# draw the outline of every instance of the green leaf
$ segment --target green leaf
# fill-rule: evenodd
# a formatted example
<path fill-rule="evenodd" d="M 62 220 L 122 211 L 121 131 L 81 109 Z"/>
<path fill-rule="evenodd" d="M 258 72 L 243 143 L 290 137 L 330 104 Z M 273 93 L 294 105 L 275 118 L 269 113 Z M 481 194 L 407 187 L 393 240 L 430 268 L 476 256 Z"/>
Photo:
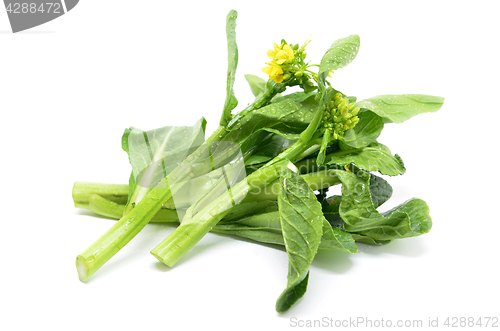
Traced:
<path fill-rule="evenodd" d="M 393 190 L 389 183 L 384 179 L 373 174 L 370 174 L 369 188 L 371 197 L 372 198 L 372 202 L 375 208 L 377 208 L 390 199 L 392 195 Z"/>
<path fill-rule="evenodd" d="M 443 104 L 444 98 L 435 96 L 412 94 L 406 94 L 402 95 L 382 95 L 363 100 L 357 103 L 358 107 L 369 109 L 384 119 L 385 123 L 401 123 L 421 113 L 434 112 L 438 111 Z"/>
<path fill-rule="evenodd" d="M 250 239 L 259 242 L 285 245 L 281 228 L 280 216 L 276 201 L 260 201 L 256 202 L 242 203 L 232 208 L 230 213 L 221 220 L 215 227 L 215 232 L 225 234 L 234 235 Z M 324 218 L 322 229 L 322 236 L 319 249 L 323 249 L 347 253 L 355 253 L 357 248 L 350 234 L 341 231 L 341 228 L 333 230 L 328 221 Z M 338 205 L 335 213 L 338 213 Z"/>
<path fill-rule="evenodd" d="M 376 240 L 388 240 L 411 237 L 417 236 L 429 232 L 432 226 L 428 208 L 424 201 L 417 199 L 412 199 L 384 214 L 380 214 L 375 208 L 373 204 L 369 188 L 370 180 L 370 176 L 367 172 L 359 171 L 353 173 L 349 171 L 335 170 L 331 170 L 338 176 L 342 182 L 342 200 L 339 211 L 344 223 L 345 231 L 371 237 Z"/>
<path fill-rule="evenodd" d="M 277 201 L 267 200 L 263 201 L 260 201 L 244 203 L 241 203 L 232 208 L 230 211 L 219 223 L 220 224 L 237 221 L 241 219 L 242 215 L 246 217 L 250 217 L 254 215 L 263 214 L 271 212 L 276 212 L 278 209 L 277 205 Z"/>
<path fill-rule="evenodd" d="M 353 239 L 357 242 L 363 243 L 365 244 L 374 245 L 378 246 L 385 245 L 391 242 L 391 240 L 376 240 L 370 237 L 358 234 L 352 234 Z"/>
<path fill-rule="evenodd" d="M 155 186 L 164 178 L 182 161 L 204 142 L 204 133 L 206 125 L 206 121 L 203 117 L 193 127 L 165 127 L 148 131 L 144 131 L 134 128 L 126 129 L 122 137 L 122 149 L 128 153 L 130 163 L 132 167 L 132 173 L 129 182 L 129 201 L 126 211 L 127 213 L 136 204 Z"/>
<path fill-rule="evenodd" d="M 360 44 L 360 39 L 358 35 L 352 35 L 345 38 L 335 41 L 330 48 L 324 55 L 321 61 L 318 74 L 318 84 L 320 88 L 324 87 L 326 78 L 330 70 L 336 70 L 344 67 L 354 60 L 358 52 Z"/>
<path fill-rule="evenodd" d="M 271 244 L 284 245 L 283 237 L 281 231 L 277 232 L 267 229 L 258 228 L 244 225 L 228 224 L 218 224 L 210 231 L 217 233 L 227 235 L 232 235 L 243 238 L 249 239 L 260 243 Z"/>
<path fill-rule="evenodd" d="M 227 75 L 226 98 L 221 119 L 220 121 L 220 125 L 226 127 L 230 120 L 232 116 L 231 111 L 237 106 L 238 102 L 234 94 L 234 89 L 233 89 L 235 78 L 236 70 L 238 62 L 238 50 L 236 42 L 236 33 L 235 33 L 237 13 L 235 10 L 231 10 L 228 14 L 226 20 L 226 32 L 228 51 L 228 66 Z"/>
<path fill-rule="evenodd" d="M 246 158 L 245 165 L 252 165 L 267 162 L 274 158 L 293 144 L 293 141 L 289 140 L 278 134 L 271 133 L 267 133 L 254 147 L 252 151 L 250 156 Z"/>
<path fill-rule="evenodd" d="M 326 150 L 330 142 L 331 135 L 329 130 L 325 130 L 322 140 L 319 153 L 318 153 L 316 161 L 317 164 L 320 165 L 324 164 Z"/>
<path fill-rule="evenodd" d="M 318 94 L 314 91 L 315 92 L 307 92 L 299 91 L 301 92 L 296 92 L 285 95 L 284 96 L 280 94 L 275 96 L 272 100 L 273 103 L 278 103 L 285 100 L 290 100 L 294 102 L 303 102 L 313 96 L 315 96 Z"/>
<path fill-rule="evenodd" d="M 340 205 L 342 196 L 335 195 L 330 197 L 329 197 L 321 202 L 322 206 L 322 210 L 325 218 L 330 224 L 334 228 L 341 228 L 343 231 L 343 222 L 339 212 Z"/>
<path fill-rule="evenodd" d="M 266 84 L 266 80 L 254 75 L 246 74 L 244 76 L 248 83 L 254 96 L 257 97 L 264 92 Z"/>
<path fill-rule="evenodd" d="M 343 150 L 326 156 L 327 165 L 332 165 L 341 166 L 348 165 L 352 163 L 362 169 L 370 172 L 377 171 L 384 175 L 394 176 L 404 174 L 406 170 L 403 161 L 399 155 L 392 155 L 388 147 L 378 143 L 373 143 L 361 149 Z"/>
<path fill-rule="evenodd" d="M 378 137 L 383 129 L 384 125 L 383 119 L 379 116 L 372 112 L 367 110 L 361 110 L 358 114 L 359 121 L 354 128 L 347 130 L 341 139 L 344 149 L 348 149 L 348 148 L 344 146 L 348 146 L 355 148 L 362 148 L 367 146 L 371 143 L 375 142 Z"/>
<path fill-rule="evenodd" d="M 371 198 L 374 208 L 377 208 L 387 201 L 392 196 L 393 190 L 389 183 L 384 179 L 380 177 L 370 173 L 369 184 L 369 189 Z M 340 216 L 339 210 L 342 199 L 342 196 L 334 195 L 322 201 L 322 207 L 323 213 L 325 217 L 334 228 L 339 227 L 343 228 L 342 220 Z"/>
<path fill-rule="evenodd" d="M 282 293 L 277 301 L 276 306 L 276 312 L 280 313 L 284 312 L 290 309 L 290 307 L 298 301 L 305 293 L 307 289 L 308 280 L 309 276 L 309 270 L 302 278 L 299 278 L 295 281 L 287 286 L 287 287 Z"/>
<path fill-rule="evenodd" d="M 350 233 L 345 232 L 339 227 L 332 228 L 331 224 L 325 218 L 323 221 L 323 235 L 322 235 L 320 248 L 322 248 L 334 251 L 346 253 L 357 253 L 358 249 Z"/>
<path fill-rule="evenodd" d="M 374 208 L 377 208 L 389 199 L 392 195 L 392 187 L 383 178 L 370 174 L 369 187 L 370 195 Z M 342 231 L 343 227 L 343 222 L 339 211 L 342 200 L 342 196 L 332 196 L 322 201 L 322 209 L 325 217 L 333 228 L 333 230 Z M 357 242 L 374 245 L 383 245 L 387 244 L 392 240 L 376 240 L 368 236 L 355 233 L 351 233 L 353 239 Z M 322 240 L 326 237 L 324 233 Z"/>
<path fill-rule="evenodd" d="M 280 180 L 281 191 L 278 200 L 280 219 L 284 240 L 289 260 L 289 267 L 287 288 L 280 296 L 277 301 L 276 309 L 279 313 L 287 310 L 305 293 L 307 284 L 304 285 L 304 279 L 307 279 L 308 271 L 310 265 L 317 251 L 321 241 L 321 237 L 323 233 L 323 216 L 320 204 L 306 182 L 297 174 L 289 170 Z"/>
<path fill-rule="evenodd" d="M 387 212 L 382 214 L 387 219 L 392 219 L 392 215 L 403 213 L 409 216 L 409 222 L 389 222 L 383 225 L 363 231 L 362 234 L 379 241 L 381 240 L 385 241 L 390 240 L 417 236 L 421 234 L 428 233 L 432 227 L 432 221 L 429 215 L 429 208 L 425 201 L 415 198 L 413 198 Z"/>
<path fill-rule="evenodd" d="M 242 117 L 226 136 L 225 140 L 242 144 L 254 134 L 260 131 L 266 131 L 278 134 L 287 139 L 293 140 L 306 128 L 313 118 L 315 109 L 318 107 L 313 93 L 312 95 L 296 94 L 296 95 L 284 98 L 280 101 L 255 110 Z"/>

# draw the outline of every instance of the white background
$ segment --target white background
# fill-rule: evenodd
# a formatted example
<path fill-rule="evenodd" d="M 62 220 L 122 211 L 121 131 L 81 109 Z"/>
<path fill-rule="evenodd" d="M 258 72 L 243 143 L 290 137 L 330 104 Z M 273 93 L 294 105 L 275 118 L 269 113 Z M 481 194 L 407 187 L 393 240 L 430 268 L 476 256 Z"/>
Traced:
<path fill-rule="evenodd" d="M 82 1 L 65 16 L 25 32 L 12 35 L 5 10 L 0 10 L 0 27 L 1 195 L 0 330 L 177 330 L 214 327 L 224 330 L 289 329 L 294 318 L 302 320 L 329 318 L 336 320 L 364 317 L 374 320 L 406 320 L 438 318 L 441 325 L 447 317 L 499 317 L 499 264 L 498 159 L 500 66 L 498 5 L 497 1 L 457 2 L 266 1 L 241 3 L 141 1 Z M 429 234 L 377 248 L 359 244 L 359 254 L 349 255 L 321 251 L 312 265 L 308 290 L 303 299 L 284 315 L 275 313 L 275 301 L 286 285 L 287 257 L 284 250 L 209 234 L 172 270 L 165 267 L 148 252 L 173 230 L 171 226 L 149 225 L 85 284 L 78 280 L 74 258 L 115 222 L 72 207 L 71 190 L 74 181 L 127 183 L 130 169 L 120 138 L 125 127 L 133 126 L 146 130 L 169 125 L 191 125 L 203 115 L 208 119 L 208 133 L 216 128 L 224 101 L 226 72 L 225 16 L 231 8 L 238 10 L 237 35 L 240 57 L 235 88 L 240 110 L 253 99 L 242 74 L 260 74 L 269 48 L 283 38 L 292 43 L 302 43 L 312 34 L 307 56 L 316 64 L 333 41 L 354 33 L 361 36 L 360 54 L 350 66 L 336 72 L 331 80 L 335 87 L 360 99 L 381 94 L 418 93 L 445 96 L 446 102 L 438 113 L 421 115 L 401 125 L 387 125 L 379 140 L 401 155 L 408 170 L 404 176 L 389 179 L 395 194 L 383 211 L 415 196 L 427 200 L 435 226 Z"/>

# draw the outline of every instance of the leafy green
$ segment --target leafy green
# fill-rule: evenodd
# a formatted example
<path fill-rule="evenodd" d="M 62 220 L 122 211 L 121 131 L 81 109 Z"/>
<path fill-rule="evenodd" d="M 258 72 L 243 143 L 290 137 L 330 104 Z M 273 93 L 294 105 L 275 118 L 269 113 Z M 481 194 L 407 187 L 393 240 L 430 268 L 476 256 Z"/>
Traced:
<path fill-rule="evenodd" d="M 320 248 L 322 248 L 334 251 L 346 253 L 357 253 L 358 249 L 350 233 L 345 232 L 339 227 L 332 228 L 332 225 L 324 217 L 323 222 L 323 234 L 321 240 Z"/>
<path fill-rule="evenodd" d="M 400 155 L 392 155 L 389 148 L 379 143 L 372 143 L 366 147 L 359 149 L 343 150 L 326 156 L 326 165 L 333 165 L 342 166 L 351 164 L 351 163 L 367 171 L 377 171 L 384 175 L 395 176 L 405 174 L 406 169 Z"/>
<path fill-rule="evenodd" d="M 369 189 L 370 195 L 374 208 L 376 209 L 388 200 L 389 200 L 392 195 L 393 190 L 389 183 L 384 179 L 373 174 L 370 174 L 369 183 Z M 343 222 L 339 211 L 342 200 L 342 196 L 335 195 L 321 201 L 323 214 L 333 228 L 339 228 L 343 229 Z"/>
<path fill-rule="evenodd" d="M 235 10 L 231 10 L 228 14 L 226 20 L 226 32 L 228 52 L 228 65 L 227 76 L 226 97 L 220 122 L 220 125 L 225 127 L 232 118 L 231 111 L 237 106 L 238 102 L 235 96 L 233 87 L 235 79 L 236 70 L 238 62 L 238 50 L 236 42 L 236 33 L 235 33 L 237 13 Z"/>
<path fill-rule="evenodd" d="M 372 201 L 371 194 L 369 189 L 370 183 L 370 176 L 367 172 L 359 171 L 353 173 L 349 171 L 335 170 L 330 170 L 338 176 L 342 182 L 342 200 L 339 211 L 340 215 L 344 222 L 344 227 L 346 231 L 363 235 L 368 236 L 376 240 L 387 240 L 417 236 L 428 232 L 432 226 L 432 222 L 429 216 L 429 211 L 427 205 L 421 199 L 412 199 L 384 214 L 380 214 L 376 209 Z"/>
<path fill-rule="evenodd" d="M 246 74 L 244 76 L 248 83 L 254 96 L 257 97 L 263 93 L 265 89 L 266 84 L 265 80 L 259 77 L 254 75 Z"/>
<path fill-rule="evenodd" d="M 305 293 L 307 289 L 309 274 L 308 269 L 302 276 L 296 279 L 292 282 L 289 281 L 286 289 L 282 293 L 278 299 L 276 305 L 276 312 L 280 313 L 284 312 L 290 309 Z M 289 266 L 289 274 L 291 271 L 291 266 Z"/>
<path fill-rule="evenodd" d="M 401 123 L 418 114 L 430 112 L 435 112 L 439 110 L 443 104 L 445 98 L 434 96 L 415 94 L 406 94 L 402 95 L 382 95 L 363 100 L 357 103 L 357 106 L 368 109 L 372 111 L 384 119 L 385 123 Z"/>
<path fill-rule="evenodd" d="M 358 35 L 351 35 L 347 37 L 336 41 L 335 41 L 324 55 L 321 62 L 318 74 L 318 84 L 324 86 L 325 80 L 328 75 L 329 71 L 336 70 L 344 67 L 354 60 L 358 52 L 360 44 L 360 39 Z"/>
<path fill-rule="evenodd" d="M 127 128 L 122 138 L 122 147 L 128 154 L 132 167 L 127 196 L 124 185 L 74 185 L 73 198 L 77 207 L 90 209 L 101 215 L 120 219 L 114 226 L 77 257 L 76 264 L 80 280 L 85 281 L 141 231 L 151 221 L 181 224 L 150 252 L 170 268 L 210 231 L 238 236 L 264 243 L 285 245 L 289 262 L 287 286 L 276 302 L 277 312 L 286 311 L 306 293 L 310 266 L 318 249 L 347 253 L 357 253 L 357 242 L 381 246 L 395 239 L 417 236 L 429 231 L 432 226 L 428 205 L 422 200 L 414 198 L 382 214 L 376 209 L 392 196 L 392 188 L 385 179 L 369 173 L 375 171 L 389 176 L 402 175 L 406 170 L 400 156 L 392 154 L 389 148 L 377 142 L 385 123 L 400 123 L 420 113 L 437 111 L 443 103 L 443 98 L 421 95 L 384 95 L 364 100 L 355 105 L 356 97 L 348 97 L 335 89 L 326 80 L 329 72 L 345 67 L 357 56 L 360 40 L 357 34 L 335 41 L 323 56 L 320 64 L 310 64 L 304 44 L 289 44 L 283 41 L 267 54 L 273 60 L 262 70 L 270 76 L 267 81 L 252 75 L 245 76 L 255 97 L 254 101 L 237 113 L 231 113 L 238 103 L 234 91 L 238 54 L 235 34 L 237 13 L 233 10 L 226 17 L 228 60 L 226 94 L 219 127 L 207 140 L 203 139 L 206 122 L 202 119 L 192 128 L 167 127 L 146 132 Z M 342 184 L 342 195 L 325 198 L 329 186 Z M 303 91 L 287 94 L 283 93 L 291 86 L 299 86 Z M 129 202 L 126 208 L 123 203 L 128 196 Z"/>
<path fill-rule="evenodd" d="M 320 150 L 317 156 L 316 162 L 319 166 L 320 165 L 324 164 L 325 159 L 326 151 L 330 142 L 331 134 L 329 130 L 326 130 L 323 135 L 322 142 L 321 140 Z"/>
<path fill-rule="evenodd" d="M 388 221 L 386 223 L 370 229 L 360 232 L 364 235 L 379 241 L 382 240 L 390 240 L 417 236 L 429 232 L 432 227 L 432 221 L 429 215 L 429 209 L 424 200 L 413 198 L 387 212 L 381 215 Z M 407 221 L 400 221 L 399 214 L 405 214 L 409 217 Z M 393 217 L 393 215 L 398 215 L 397 217 Z"/>
<path fill-rule="evenodd" d="M 148 131 L 144 131 L 134 128 L 126 129 L 122 137 L 122 149 L 127 152 L 132 169 L 132 173 L 129 182 L 129 199 L 126 212 L 132 208 L 132 204 L 138 203 L 147 193 L 152 188 L 162 181 L 174 168 L 204 142 L 204 136 L 206 124 L 206 120 L 202 118 L 193 127 L 170 127 L 170 126 Z"/>
<path fill-rule="evenodd" d="M 363 148 L 376 141 L 380 134 L 383 129 L 384 125 L 383 119 L 379 116 L 372 112 L 367 110 L 361 110 L 358 114 L 359 121 L 354 128 L 346 131 L 344 135 L 341 139 L 341 143 L 354 148 Z"/>
<path fill-rule="evenodd" d="M 281 190 L 278 200 L 280 218 L 284 241 L 289 259 L 289 266 L 287 288 L 280 296 L 277 301 L 276 309 L 279 313 L 287 310 L 306 292 L 308 271 L 310 265 L 319 247 L 323 230 L 323 222 L 324 218 L 321 209 L 321 205 L 305 181 L 297 174 L 289 170 L 282 178 L 280 182 Z"/>
<path fill-rule="evenodd" d="M 364 243 L 365 244 L 379 246 L 388 244 L 393 240 L 376 240 L 370 237 L 358 234 L 352 233 L 354 234 L 351 234 L 353 238 L 356 242 Z"/>
<path fill-rule="evenodd" d="M 313 118 L 317 104 L 314 100 L 314 95 L 305 96 L 304 94 L 294 96 L 301 101 L 295 101 L 293 97 L 285 98 L 278 102 L 270 104 L 251 112 L 241 119 L 231 130 L 227 135 L 225 139 L 229 141 L 237 142 L 241 144 L 254 133 L 264 130 L 278 134 L 287 139 L 293 140 L 298 134 L 304 130 Z"/>
<path fill-rule="evenodd" d="M 272 159 L 282 152 L 292 144 L 292 141 L 285 138 L 277 134 L 269 133 L 265 130 L 263 139 L 259 143 L 252 151 L 250 156 L 246 159 L 245 164 L 248 165 L 252 165 L 266 162 Z"/>
<path fill-rule="evenodd" d="M 342 198 L 341 196 L 335 195 L 321 201 L 322 206 L 322 210 L 325 218 L 330 224 L 334 228 L 341 228 L 343 231 L 343 222 L 339 212 L 340 205 Z"/>
<path fill-rule="evenodd" d="M 370 174 L 369 183 L 369 188 L 370 194 L 374 208 L 377 208 L 383 204 L 391 198 L 393 191 L 392 187 L 390 185 L 386 180 L 381 177 L 377 176 L 373 174 Z"/>
<path fill-rule="evenodd" d="M 277 211 L 278 209 L 277 205 L 277 201 L 270 200 L 261 201 L 244 203 L 239 204 L 233 207 L 230 211 L 224 218 L 221 222 L 221 224 L 228 222 L 232 222 L 240 219 L 242 214 L 249 217 L 260 214 Z"/>

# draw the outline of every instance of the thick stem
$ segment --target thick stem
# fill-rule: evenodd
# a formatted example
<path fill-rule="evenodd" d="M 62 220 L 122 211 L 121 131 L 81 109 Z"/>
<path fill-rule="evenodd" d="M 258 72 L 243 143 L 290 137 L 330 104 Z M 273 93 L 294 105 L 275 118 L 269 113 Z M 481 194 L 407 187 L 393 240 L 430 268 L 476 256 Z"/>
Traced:
<path fill-rule="evenodd" d="M 279 177 L 283 170 L 289 166 L 289 161 L 278 163 L 272 167 L 262 168 L 248 176 L 246 180 L 241 181 L 225 193 L 206 205 L 203 209 L 190 218 L 182 222 L 180 226 L 173 231 L 170 235 L 151 251 L 152 254 L 165 264 L 171 267 L 181 258 L 213 228 L 230 210 L 233 206 L 235 200 L 241 201 L 250 189 L 253 190 L 267 186 Z"/>
<path fill-rule="evenodd" d="M 115 202 L 120 204 L 124 204 L 127 202 L 129 191 L 129 185 L 113 184 L 96 183 L 88 182 L 75 182 L 73 187 L 72 194 L 73 199 L 76 206 L 81 205 L 85 205 L 89 203 L 89 199 L 92 195 L 96 194 L 106 198 L 107 199 Z"/>
<path fill-rule="evenodd" d="M 267 88 L 255 101 L 240 112 L 234 115 L 228 125 L 228 128 L 232 128 L 242 118 L 252 111 L 258 109 L 267 105 L 271 102 L 271 99 L 279 93 L 284 92 L 287 86 L 292 86 L 288 84 L 291 82 L 283 83 L 276 83 L 273 81 L 267 83 Z"/>
<path fill-rule="evenodd" d="M 123 216 L 124 208 L 125 210 L 125 205 L 114 202 L 107 199 L 96 194 L 93 194 L 89 199 L 89 203 L 87 209 L 88 209 L 100 215 L 112 218 L 119 219 Z"/>
<path fill-rule="evenodd" d="M 331 174 L 326 170 L 310 173 L 301 176 L 306 182 L 313 191 L 323 189 L 332 186 L 337 185 L 341 183 L 340 179 L 335 175 Z M 271 200 L 277 200 L 280 192 L 280 187 L 279 182 L 280 181 L 276 180 L 260 190 L 255 190 L 250 192 L 241 203 L 258 201 Z"/>
<path fill-rule="evenodd" d="M 170 190 L 166 189 L 153 189 L 139 204 L 123 217 L 101 237 L 77 257 L 76 264 L 80 280 L 83 282 L 93 275 L 100 267 L 112 257 L 143 229 L 154 215 L 160 210 L 163 204 L 170 196 Z"/>
<path fill-rule="evenodd" d="M 96 213 L 97 214 L 115 219 L 122 219 L 125 205 L 116 203 L 98 195 L 94 195 L 90 196 L 88 206 L 83 207 Z M 178 223 L 178 219 L 177 212 L 174 210 L 162 208 L 155 215 L 150 222 L 157 223 Z"/>

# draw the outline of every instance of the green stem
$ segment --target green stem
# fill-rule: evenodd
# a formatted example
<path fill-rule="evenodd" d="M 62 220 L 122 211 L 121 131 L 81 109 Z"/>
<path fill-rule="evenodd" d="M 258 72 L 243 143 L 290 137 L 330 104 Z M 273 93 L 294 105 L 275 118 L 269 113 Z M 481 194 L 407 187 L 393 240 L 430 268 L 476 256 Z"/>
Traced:
<path fill-rule="evenodd" d="M 88 205 L 83 208 L 91 210 L 97 214 L 115 219 L 119 219 L 122 218 L 125 207 L 125 205 L 116 203 L 98 195 L 94 194 L 95 195 L 90 196 Z M 174 210 L 162 208 L 155 215 L 150 222 L 157 223 L 178 223 L 177 212 Z"/>
<path fill-rule="evenodd" d="M 324 167 L 322 165 L 318 166 L 316 158 L 312 159 L 313 158 L 309 159 L 306 159 L 298 162 L 296 165 L 302 175 L 304 173 L 319 171 L 318 170 Z M 325 156 L 323 164 L 327 164 L 333 157 L 338 157 L 346 155 L 357 152 L 360 149 L 351 149 L 349 150 L 343 150 L 328 154 Z"/>
<path fill-rule="evenodd" d="M 309 143 L 301 140 L 299 140 L 282 152 L 277 156 L 262 167 L 261 169 L 272 166 L 281 161 L 286 160 L 293 162 L 297 161 L 298 157 L 303 155 L 305 151 L 309 149 L 311 146 Z"/>
<path fill-rule="evenodd" d="M 123 216 L 125 205 L 114 202 L 107 199 L 96 194 L 94 194 L 89 197 L 89 203 L 87 209 L 88 209 L 100 215 L 112 218 L 119 219 Z"/>
<path fill-rule="evenodd" d="M 320 190 L 332 186 L 337 185 L 341 183 L 340 179 L 336 176 L 331 174 L 326 170 L 322 170 L 324 171 L 315 172 L 302 175 L 302 177 L 313 191 Z M 260 190 L 253 191 L 248 194 L 242 202 L 243 203 L 256 201 L 273 200 L 277 200 L 278 196 L 280 192 L 280 188 L 279 181 L 275 180 L 270 184 Z"/>
<path fill-rule="evenodd" d="M 84 282 L 90 277 L 106 262 L 112 257 L 143 229 L 151 219 L 161 208 L 164 203 L 170 196 L 170 190 L 165 188 L 161 189 L 156 188 L 151 190 L 141 202 L 127 214 L 123 217 L 101 237 L 77 257 L 76 264 L 80 280 Z"/>
<path fill-rule="evenodd" d="M 287 86 L 293 86 L 288 82 L 276 83 L 273 81 L 269 81 L 266 85 L 266 89 L 255 101 L 240 112 L 234 115 L 227 127 L 230 129 L 244 117 L 249 113 L 254 110 L 258 109 L 267 105 L 270 103 L 272 98 L 277 94 L 285 91 Z"/>
<path fill-rule="evenodd" d="M 92 211 L 97 214 L 115 219 L 119 219 L 123 216 L 124 204 L 120 204 L 96 194 L 91 194 L 87 200 L 87 204 L 79 204 L 77 208 L 84 208 Z M 313 191 L 340 184 L 338 177 L 331 174 L 326 170 L 308 173 L 301 176 Z M 280 189 L 278 180 L 275 180 L 263 188 L 256 187 L 248 193 L 241 203 L 260 201 L 271 201 L 276 200 Z M 178 222 L 177 212 L 172 209 L 161 208 L 158 212 L 149 222 L 162 223 L 173 223 Z M 98 185 L 110 185 L 108 184 L 97 184 Z M 125 201 L 127 196 L 123 195 Z M 80 185 L 87 183 L 79 183 Z M 94 185 L 97 183 L 91 183 Z"/>
<path fill-rule="evenodd" d="M 124 204 L 127 202 L 129 191 L 129 185 L 113 184 L 96 183 L 88 182 L 75 182 L 72 191 L 72 195 L 75 205 L 85 205 L 89 203 L 89 199 L 92 195 L 96 194 L 106 198 L 107 199 L 115 202 L 120 204 Z"/>
<path fill-rule="evenodd" d="M 248 176 L 246 180 L 241 181 L 225 193 L 221 195 L 211 202 L 194 216 L 183 221 L 180 226 L 173 231 L 170 235 L 151 251 L 152 254 L 165 264 L 171 267 L 181 258 L 213 228 L 230 210 L 233 206 L 235 200 L 240 201 L 244 198 L 249 190 L 253 190 L 264 187 L 268 185 L 278 178 L 285 168 L 289 166 L 289 162 L 285 161 L 280 163 L 276 163 L 273 167 L 262 168 Z"/>

